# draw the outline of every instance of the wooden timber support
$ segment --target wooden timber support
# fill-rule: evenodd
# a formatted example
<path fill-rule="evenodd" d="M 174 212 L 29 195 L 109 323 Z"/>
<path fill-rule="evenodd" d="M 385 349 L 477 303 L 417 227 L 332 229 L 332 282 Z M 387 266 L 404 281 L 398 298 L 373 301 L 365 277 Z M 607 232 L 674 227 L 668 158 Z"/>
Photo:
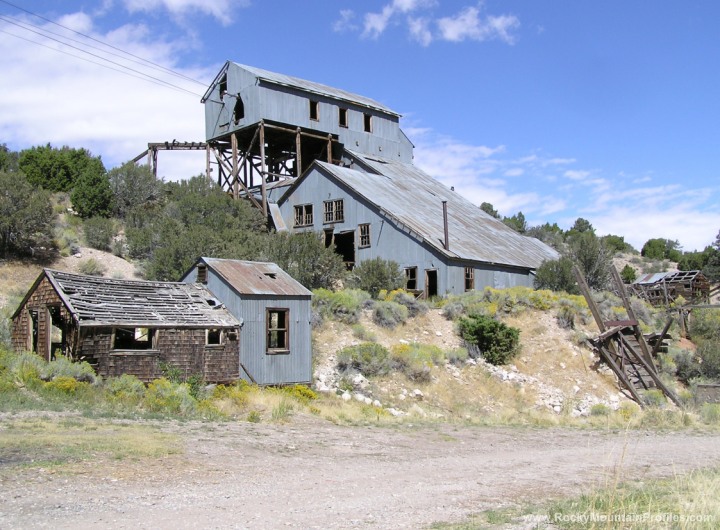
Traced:
<path fill-rule="evenodd" d="M 171 142 L 154 142 L 148 143 L 148 149 L 141 153 L 132 160 L 133 163 L 137 163 L 147 156 L 147 164 L 151 169 L 155 177 L 157 177 L 157 169 L 158 165 L 157 161 L 158 151 L 163 150 L 171 151 L 206 150 L 206 171 L 209 171 L 210 160 L 208 146 L 205 142 L 179 142 L 175 140 Z"/>
<path fill-rule="evenodd" d="M 337 137 L 333 135 L 261 120 L 257 123 L 240 130 L 235 130 L 222 137 L 208 141 L 208 160 L 207 175 L 235 199 L 248 199 L 267 217 L 269 210 L 268 203 L 271 189 L 276 183 L 297 178 L 317 159 L 331 163 L 340 163 L 333 156 L 333 152 L 339 153 Z M 211 164 L 217 167 L 217 175 L 212 176 Z"/>
<path fill-rule="evenodd" d="M 661 381 L 652 357 L 658 350 L 671 322 L 666 325 L 655 347 L 651 353 L 641 331 L 623 284 L 617 271 L 613 267 L 612 274 L 616 289 L 622 300 L 629 319 L 621 321 L 608 321 L 604 320 L 581 271 L 574 266 L 574 272 L 579 288 L 584 297 L 600 331 L 599 335 L 591 341 L 601 358 L 613 371 L 621 384 L 638 404 L 645 406 L 637 389 L 645 390 L 655 387 L 659 389 L 676 405 L 681 406 L 681 402 L 671 389 Z"/>

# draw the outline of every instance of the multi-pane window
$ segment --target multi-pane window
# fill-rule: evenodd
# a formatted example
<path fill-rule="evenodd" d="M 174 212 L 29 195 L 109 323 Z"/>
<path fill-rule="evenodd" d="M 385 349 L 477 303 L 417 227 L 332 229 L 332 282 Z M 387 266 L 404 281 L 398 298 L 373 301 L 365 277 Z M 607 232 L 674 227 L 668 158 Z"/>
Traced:
<path fill-rule="evenodd" d="M 405 268 L 406 291 L 412 291 L 417 289 L 417 267 Z"/>
<path fill-rule="evenodd" d="M 310 120 L 318 121 L 319 119 L 319 102 L 317 101 L 310 100 L 309 116 Z"/>
<path fill-rule="evenodd" d="M 370 224 L 360 224 L 359 227 L 359 247 L 368 247 L 371 245 L 370 232 Z"/>
<path fill-rule="evenodd" d="M 313 208 L 312 204 L 307 204 L 305 205 L 299 205 L 295 206 L 295 215 L 294 226 L 298 227 L 305 226 L 311 226 L 313 223 Z"/>
<path fill-rule="evenodd" d="M 289 309 L 267 309 L 266 318 L 266 331 L 267 329 L 266 349 L 268 353 L 287 352 L 289 349 Z"/>
<path fill-rule="evenodd" d="M 474 269 L 471 267 L 465 267 L 465 291 L 470 291 L 475 288 L 474 279 Z"/>
<path fill-rule="evenodd" d="M 324 201 L 324 223 L 341 222 L 344 220 L 344 214 L 343 199 L 338 200 Z"/>
<path fill-rule="evenodd" d="M 347 128 L 348 126 L 348 109 L 344 108 L 338 108 L 339 112 L 338 117 L 339 126 L 342 127 Z"/>

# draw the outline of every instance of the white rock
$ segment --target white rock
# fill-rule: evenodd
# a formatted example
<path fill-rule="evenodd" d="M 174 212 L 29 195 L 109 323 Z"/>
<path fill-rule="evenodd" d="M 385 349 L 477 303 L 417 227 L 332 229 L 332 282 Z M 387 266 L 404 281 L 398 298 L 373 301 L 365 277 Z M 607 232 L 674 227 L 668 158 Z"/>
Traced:
<path fill-rule="evenodd" d="M 365 397 L 363 394 L 359 393 L 355 393 L 353 396 L 355 400 L 359 401 L 360 402 L 364 402 L 366 398 Z"/>
<path fill-rule="evenodd" d="M 562 362 L 561 361 L 560 366 L 563 370 L 564 369 L 566 368 L 566 364 Z"/>
<path fill-rule="evenodd" d="M 376 400 L 375 399 L 372 403 L 372 405 L 379 408 L 383 406 L 382 405 L 380 401 Z"/>
<path fill-rule="evenodd" d="M 419 389 L 418 390 L 417 388 L 413 390 L 413 397 L 415 397 L 417 399 L 422 399 L 424 396 L 423 392 Z"/>
<path fill-rule="evenodd" d="M 370 405 L 374 402 L 373 401 L 370 397 L 364 397 L 364 400 L 363 400 L 365 404 Z"/>
<path fill-rule="evenodd" d="M 436 331 L 435 334 L 437 337 L 441 337 L 442 336 L 442 332 L 438 331 Z"/>
<path fill-rule="evenodd" d="M 344 392 L 341 397 L 344 401 L 348 401 L 352 399 L 352 397 L 349 392 Z"/>

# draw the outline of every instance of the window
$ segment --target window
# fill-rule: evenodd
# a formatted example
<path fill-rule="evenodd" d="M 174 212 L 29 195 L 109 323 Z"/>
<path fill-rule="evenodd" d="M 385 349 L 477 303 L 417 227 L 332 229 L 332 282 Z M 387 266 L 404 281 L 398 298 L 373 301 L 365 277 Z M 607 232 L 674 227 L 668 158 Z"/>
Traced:
<path fill-rule="evenodd" d="M 207 284 L 207 265 L 203 264 L 198 264 L 197 271 L 197 283 Z"/>
<path fill-rule="evenodd" d="M 313 223 L 313 208 L 312 204 L 307 204 L 305 205 L 299 205 L 295 206 L 295 215 L 294 226 L 298 227 L 303 226 L 311 226 Z"/>
<path fill-rule="evenodd" d="M 236 101 L 233 110 L 233 116 L 234 122 L 237 126 L 240 120 L 244 118 L 244 104 L 241 98 L 239 92 L 236 97 Z"/>
<path fill-rule="evenodd" d="M 417 267 L 405 268 L 406 289 L 409 291 L 417 290 Z"/>
<path fill-rule="evenodd" d="M 153 348 L 153 339 L 155 334 L 155 330 L 148 328 L 138 327 L 136 328 L 116 328 L 114 331 L 113 349 L 138 350 L 148 350 Z"/>
<path fill-rule="evenodd" d="M 366 113 L 365 115 L 364 113 L 364 131 L 369 133 L 372 132 L 372 117 L 371 115 Z"/>
<path fill-rule="evenodd" d="M 224 96 L 227 92 L 227 75 L 223 75 L 219 83 L 219 87 L 220 99 L 222 101 L 224 97 Z"/>
<path fill-rule="evenodd" d="M 465 291 L 470 291 L 475 289 L 474 281 L 474 269 L 471 267 L 465 267 Z"/>
<path fill-rule="evenodd" d="M 222 338 L 223 334 L 221 329 L 207 329 L 206 332 L 206 345 L 222 345 Z"/>
<path fill-rule="evenodd" d="M 327 223 L 337 222 L 341 222 L 344 220 L 343 199 L 338 200 L 324 201 L 324 222 Z"/>
<path fill-rule="evenodd" d="M 268 353 L 287 352 L 289 349 L 289 309 L 267 309 L 266 317 L 267 339 L 267 344 L 266 349 Z"/>
<path fill-rule="evenodd" d="M 339 108 L 339 126 L 342 127 L 347 128 L 348 126 L 348 110 L 344 108 Z"/>
<path fill-rule="evenodd" d="M 318 121 L 319 119 L 319 102 L 317 101 L 310 100 L 309 103 L 310 107 L 309 108 L 309 114 L 310 120 Z"/>
<path fill-rule="evenodd" d="M 359 240 L 360 238 L 359 245 L 361 247 L 370 247 L 371 243 L 370 234 L 370 224 L 360 224 L 359 227 Z"/>

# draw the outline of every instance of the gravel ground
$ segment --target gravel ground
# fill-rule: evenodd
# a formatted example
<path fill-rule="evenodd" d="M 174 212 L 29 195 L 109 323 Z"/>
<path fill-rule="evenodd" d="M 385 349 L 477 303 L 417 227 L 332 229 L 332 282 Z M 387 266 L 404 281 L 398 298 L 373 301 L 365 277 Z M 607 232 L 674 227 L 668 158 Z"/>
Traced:
<path fill-rule="evenodd" d="M 251 528 L 255 529 L 294 528 L 421 528 L 437 521 L 456 521 L 482 510 L 577 494 L 619 478 L 634 481 L 676 474 L 700 467 L 718 466 L 720 434 L 685 431 L 677 433 L 599 431 L 558 429 L 465 427 L 448 425 L 388 427 L 341 427 L 313 417 L 295 416 L 290 424 L 210 423 L 157 423 L 158 429 L 178 435 L 184 447 L 183 453 L 162 458 L 134 460 L 104 460 L 58 471 L 0 464 L 0 528 Z"/>

